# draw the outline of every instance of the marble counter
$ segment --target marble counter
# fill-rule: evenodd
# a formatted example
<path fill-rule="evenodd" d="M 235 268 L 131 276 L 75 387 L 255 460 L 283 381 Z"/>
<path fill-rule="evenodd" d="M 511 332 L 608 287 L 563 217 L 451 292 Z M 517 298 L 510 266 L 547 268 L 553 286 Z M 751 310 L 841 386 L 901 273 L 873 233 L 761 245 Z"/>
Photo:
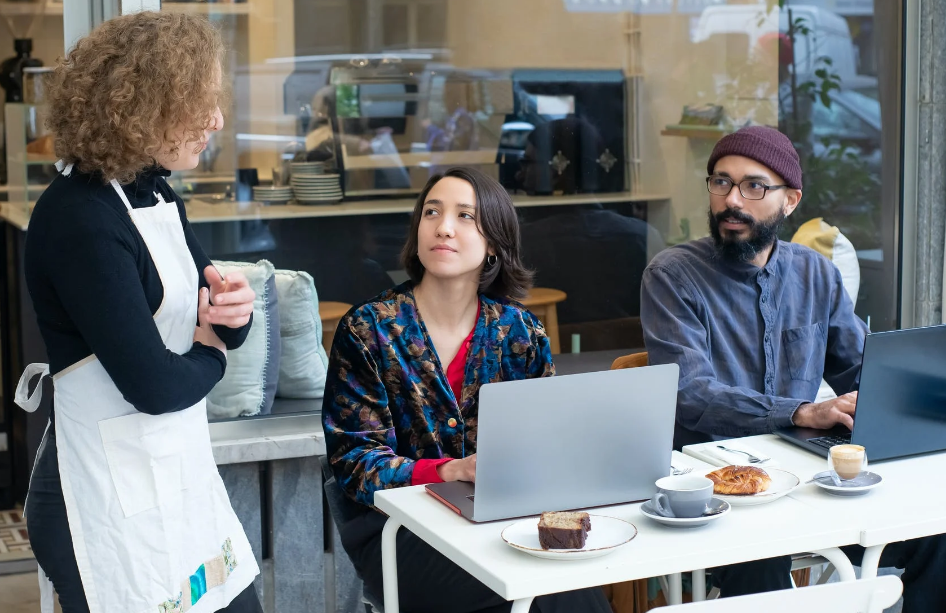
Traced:
<path fill-rule="evenodd" d="M 222 465 L 311 457 L 325 455 L 325 440 L 321 424 L 320 401 L 304 401 L 314 410 L 286 414 L 280 404 L 290 404 L 297 401 L 282 403 L 277 399 L 272 415 L 253 418 L 211 422 L 210 433 L 213 452 L 216 463 Z"/>

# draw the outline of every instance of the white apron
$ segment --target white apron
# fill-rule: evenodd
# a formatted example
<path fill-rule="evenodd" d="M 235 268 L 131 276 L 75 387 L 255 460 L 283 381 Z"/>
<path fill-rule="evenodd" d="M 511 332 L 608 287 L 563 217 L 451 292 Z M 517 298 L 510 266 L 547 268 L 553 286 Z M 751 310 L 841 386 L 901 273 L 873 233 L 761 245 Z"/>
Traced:
<path fill-rule="evenodd" d="M 54 375 L 56 435 L 60 477 L 79 571 L 91 613 L 209 613 L 225 607 L 252 582 L 260 571 L 242 527 L 234 512 L 212 456 L 205 399 L 186 410 L 157 416 L 141 413 L 125 400 L 94 354 Z M 153 319 L 168 349 L 181 355 L 191 349 L 197 317 L 198 272 L 188 249 L 176 203 L 166 203 L 157 192 L 158 205 L 134 210 L 117 182 L 111 183 L 144 240 L 161 278 L 165 297 Z M 30 412 L 38 406 L 42 391 L 41 380 L 30 397 L 28 393 L 29 379 L 37 374 L 48 374 L 48 365 L 29 365 L 19 382 L 15 402 Z M 45 575 L 41 572 L 42 593 L 51 595 Z M 58 167 L 68 177 L 72 166 Z"/>

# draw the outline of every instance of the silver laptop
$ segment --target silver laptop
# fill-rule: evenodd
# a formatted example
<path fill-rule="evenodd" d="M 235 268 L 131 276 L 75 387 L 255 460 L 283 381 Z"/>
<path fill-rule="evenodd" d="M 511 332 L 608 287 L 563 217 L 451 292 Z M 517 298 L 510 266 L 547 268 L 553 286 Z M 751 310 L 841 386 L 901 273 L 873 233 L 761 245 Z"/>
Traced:
<path fill-rule="evenodd" d="M 452 482 L 426 485 L 426 491 L 458 513 L 476 523 L 533 515 L 546 511 L 559 511 L 646 500 L 654 494 L 654 481 L 669 474 L 675 418 L 679 370 L 675 364 L 487 384 L 479 390 L 476 483 Z"/>

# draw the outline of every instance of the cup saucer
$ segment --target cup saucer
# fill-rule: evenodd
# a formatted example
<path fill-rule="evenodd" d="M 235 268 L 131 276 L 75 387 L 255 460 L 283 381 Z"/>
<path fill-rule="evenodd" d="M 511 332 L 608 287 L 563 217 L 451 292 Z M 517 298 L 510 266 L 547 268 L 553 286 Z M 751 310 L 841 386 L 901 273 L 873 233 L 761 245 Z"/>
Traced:
<path fill-rule="evenodd" d="M 865 494 L 871 490 L 881 485 L 883 480 L 880 475 L 867 471 L 861 473 L 853 479 L 845 481 L 840 481 L 840 485 L 836 485 L 829 472 L 826 471 L 813 476 L 813 483 L 819 487 L 834 495 L 845 496 L 857 496 Z"/>
<path fill-rule="evenodd" d="M 702 526 L 714 521 L 727 514 L 731 509 L 731 505 L 727 502 L 719 498 L 713 497 L 709 504 L 710 510 L 719 511 L 711 515 L 706 515 L 693 518 L 672 518 L 659 515 L 656 511 L 651 500 L 645 501 L 640 508 L 641 514 L 661 524 L 673 527 L 684 528 L 692 528 Z"/>

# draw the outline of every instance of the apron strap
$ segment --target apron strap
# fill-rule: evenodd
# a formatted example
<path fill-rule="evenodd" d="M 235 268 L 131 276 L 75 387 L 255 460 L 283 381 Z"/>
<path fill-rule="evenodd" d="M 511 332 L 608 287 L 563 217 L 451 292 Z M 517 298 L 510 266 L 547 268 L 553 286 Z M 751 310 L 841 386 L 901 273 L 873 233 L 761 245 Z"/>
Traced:
<path fill-rule="evenodd" d="M 46 364 L 35 363 L 27 366 L 25 370 L 20 378 L 16 388 L 14 402 L 26 411 L 31 413 L 36 411 L 42 398 L 42 379 L 49 374 L 49 366 Z M 29 383 L 37 375 L 41 376 L 32 394 L 29 393 Z"/>
<path fill-rule="evenodd" d="M 74 164 L 70 164 L 66 165 L 64 161 L 61 159 L 55 163 L 56 170 L 60 172 L 65 176 L 69 177 L 73 168 Z"/>
<path fill-rule="evenodd" d="M 132 211 L 133 209 L 125 193 L 117 181 L 118 180 L 112 179 L 110 183 L 126 207 L 128 211 Z"/>
<path fill-rule="evenodd" d="M 41 613 L 54 613 L 54 588 L 52 582 L 41 567 L 38 567 L 38 578 L 40 594 L 40 609 Z"/>

